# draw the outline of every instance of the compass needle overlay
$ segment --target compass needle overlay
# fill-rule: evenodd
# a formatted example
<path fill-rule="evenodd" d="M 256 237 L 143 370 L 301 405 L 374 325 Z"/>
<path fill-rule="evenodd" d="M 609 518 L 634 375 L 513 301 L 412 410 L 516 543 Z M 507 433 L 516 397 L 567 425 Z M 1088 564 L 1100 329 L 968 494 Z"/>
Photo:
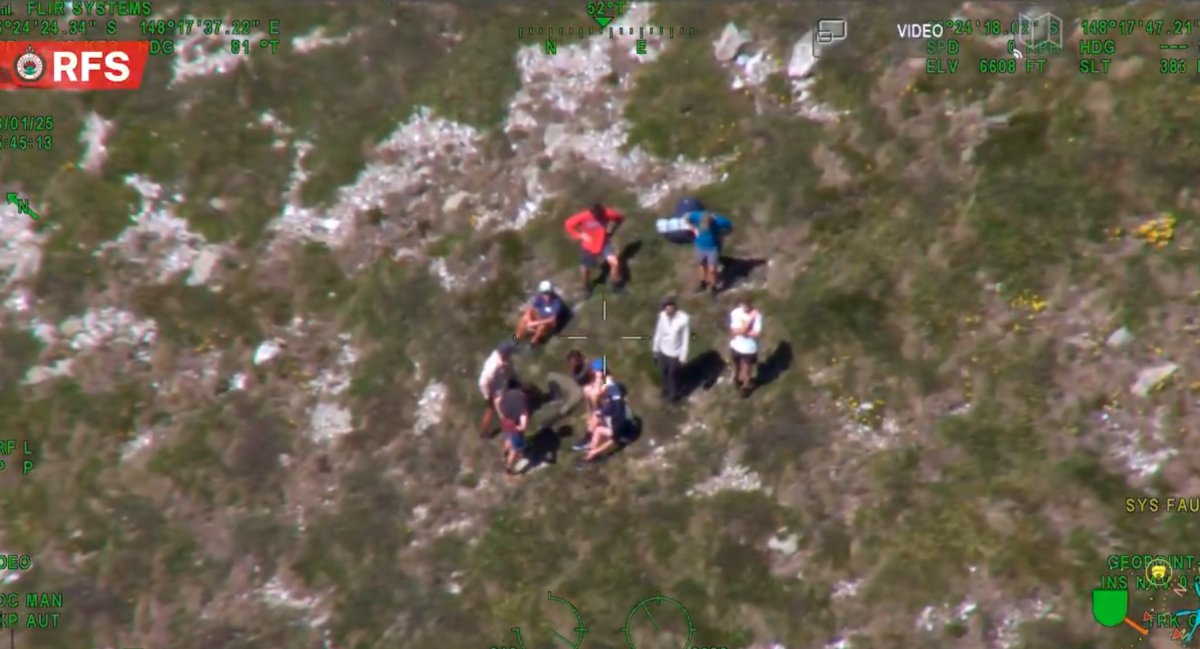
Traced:
<path fill-rule="evenodd" d="M 547 592 L 546 598 L 540 602 L 540 620 L 527 631 L 521 632 L 519 627 L 512 629 L 518 639 L 519 649 L 547 649 L 554 647 L 561 649 L 578 649 L 587 630 L 580 613 L 576 607 L 566 599 L 556 596 L 551 592 Z"/>
<path fill-rule="evenodd" d="M 684 606 L 672 598 L 657 595 L 641 601 L 631 610 L 625 625 L 621 630 L 625 635 L 628 646 L 632 649 L 691 649 L 696 630 L 690 614 Z"/>

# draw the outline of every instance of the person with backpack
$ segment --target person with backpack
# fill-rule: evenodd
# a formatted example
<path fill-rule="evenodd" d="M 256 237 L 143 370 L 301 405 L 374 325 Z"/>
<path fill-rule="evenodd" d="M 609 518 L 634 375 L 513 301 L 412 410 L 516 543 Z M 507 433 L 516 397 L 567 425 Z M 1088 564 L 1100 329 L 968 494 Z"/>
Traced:
<path fill-rule="evenodd" d="M 728 219 L 705 209 L 699 201 L 695 201 L 693 206 L 699 208 L 686 213 L 682 218 L 691 228 L 695 236 L 694 245 L 700 280 L 696 293 L 702 293 L 709 290 L 714 297 L 720 291 L 719 280 L 720 260 L 724 238 L 733 231 L 733 223 Z"/>
<path fill-rule="evenodd" d="M 609 282 L 615 292 L 621 293 L 622 289 L 620 262 L 612 238 L 624 220 L 624 215 L 597 202 L 586 211 L 575 214 L 565 221 L 564 227 L 569 237 L 580 244 L 581 250 L 581 271 L 584 296 L 590 297 L 592 290 L 590 270 L 601 264 L 607 264 Z"/>
<path fill-rule="evenodd" d="M 737 307 L 730 313 L 729 325 L 731 337 L 730 346 L 735 376 L 735 386 L 740 392 L 743 398 L 748 397 L 753 391 L 757 372 L 759 341 L 762 332 L 763 320 L 761 313 L 755 309 L 752 298 L 748 295 L 739 299 Z"/>

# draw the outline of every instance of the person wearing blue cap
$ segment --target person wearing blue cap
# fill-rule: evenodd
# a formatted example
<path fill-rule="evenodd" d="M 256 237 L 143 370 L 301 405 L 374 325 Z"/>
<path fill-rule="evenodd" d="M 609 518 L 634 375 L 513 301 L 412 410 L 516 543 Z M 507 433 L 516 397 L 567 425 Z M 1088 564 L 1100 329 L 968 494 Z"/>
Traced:
<path fill-rule="evenodd" d="M 487 358 L 478 379 L 478 386 L 485 401 L 486 405 L 480 424 L 480 438 L 489 439 L 493 433 L 493 423 L 495 415 L 499 407 L 499 401 L 504 389 L 512 382 L 516 380 L 515 373 L 512 363 L 512 354 L 516 345 L 511 341 L 505 341 L 494 350 Z"/>
<path fill-rule="evenodd" d="M 589 412 L 594 412 L 599 405 L 608 371 L 607 363 L 604 358 L 596 358 L 591 363 L 592 377 L 590 383 L 583 387 L 589 406 Z"/>
<path fill-rule="evenodd" d="M 597 412 L 597 420 L 587 447 L 587 453 L 579 464 L 581 468 L 601 458 L 617 445 L 619 436 L 623 435 L 629 424 L 629 414 L 623 388 L 610 378 L 606 379 L 600 406 Z"/>
<path fill-rule="evenodd" d="M 606 360 L 603 358 L 593 359 L 590 365 L 591 373 L 591 380 L 582 387 L 586 400 L 588 413 L 587 417 L 586 434 L 573 446 L 573 450 L 580 451 L 585 450 L 588 446 L 594 430 L 600 422 L 599 412 L 604 399 L 606 384 L 613 379 L 609 374 Z"/>

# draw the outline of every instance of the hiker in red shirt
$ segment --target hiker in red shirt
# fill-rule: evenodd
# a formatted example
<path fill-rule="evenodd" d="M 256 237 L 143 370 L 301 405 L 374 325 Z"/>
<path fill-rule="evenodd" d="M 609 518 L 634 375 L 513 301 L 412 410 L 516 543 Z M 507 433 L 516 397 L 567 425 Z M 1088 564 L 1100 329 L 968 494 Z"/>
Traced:
<path fill-rule="evenodd" d="M 590 269 L 597 266 L 602 261 L 608 264 L 608 279 L 615 292 L 621 292 L 619 259 L 613 248 L 612 236 L 624 220 L 624 216 L 618 212 L 599 204 L 595 204 L 588 210 L 574 215 L 565 221 L 565 229 L 568 235 L 580 244 L 582 251 L 582 276 L 585 296 L 590 296 L 591 289 Z"/>

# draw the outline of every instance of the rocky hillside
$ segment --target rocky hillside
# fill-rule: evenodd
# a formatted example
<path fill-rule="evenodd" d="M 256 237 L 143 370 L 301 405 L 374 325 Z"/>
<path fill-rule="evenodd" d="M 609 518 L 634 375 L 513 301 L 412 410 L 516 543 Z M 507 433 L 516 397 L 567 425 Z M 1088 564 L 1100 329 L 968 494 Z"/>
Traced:
<path fill-rule="evenodd" d="M 1089 614 L 1090 591 L 1111 552 L 1183 552 L 1200 534 L 1195 514 L 1127 514 L 1125 498 L 1195 495 L 1198 461 L 1182 451 L 1197 434 L 1197 242 L 1195 75 L 1160 75 L 1161 38 L 1119 35 L 1108 75 L 1080 75 L 1077 20 L 1093 8 L 1063 6 L 1066 47 L 1038 73 L 979 74 L 979 59 L 1006 59 L 1005 38 L 962 37 L 957 74 L 927 75 L 926 58 L 896 37 L 895 24 L 932 17 L 1012 21 L 1012 5 L 935 2 L 918 12 L 848 5 L 849 39 L 812 56 L 810 29 L 836 8 L 790 3 L 629 5 L 613 26 L 683 26 L 686 35 L 651 35 L 642 56 L 630 36 L 562 38 L 553 56 L 520 27 L 590 24 L 583 7 L 261 3 L 183 3 L 171 11 L 280 19 L 288 41 L 278 54 L 226 55 L 227 42 L 192 36 L 173 57 L 155 57 L 141 92 L 88 95 L 11 94 L 6 112 L 55 117 L 53 150 L 0 153 L 0 181 L 31 200 L 41 219 L 3 212 L 0 415 L 9 438 L 30 444 L 37 466 L 21 476 L 18 453 L 0 474 L 0 550 L 34 556 L 33 570 L 5 573 L 9 591 L 64 593 L 58 630 L 17 629 L 18 647 L 331 648 L 508 647 L 521 627 L 525 649 L 549 648 L 578 623 L 547 591 L 580 609 L 589 647 L 641 649 L 674 649 L 688 641 L 688 622 L 667 605 L 654 625 L 630 611 L 657 592 L 683 603 L 696 629 L 689 644 L 739 649 L 1052 648 L 1095 646 L 1103 632 Z M 643 438 L 600 468 L 578 473 L 566 460 L 511 481 L 501 475 L 498 444 L 478 441 L 475 377 L 486 351 L 510 335 L 522 301 L 541 279 L 575 291 L 577 254 L 560 231 L 563 218 L 599 198 L 631 215 L 620 237 L 632 276 L 629 296 L 598 296 L 580 307 L 566 339 L 517 358 L 523 377 L 539 381 L 573 345 L 608 359 L 646 423 Z M 695 357 L 725 353 L 724 313 L 749 292 L 766 315 L 764 388 L 742 401 L 719 374 L 678 409 L 660 403 L 647 341 L 658 302 L 676 292 L 695 321 Z M 696 195 L 738 223 L 730 251 L 747 269 L 718 300 L 692 296 L 692 251 L 659 240 L 653 225 L 683 195 Z M 1178 17 L 1144 2 L 1095 14 L 1117 18 Z"/>

